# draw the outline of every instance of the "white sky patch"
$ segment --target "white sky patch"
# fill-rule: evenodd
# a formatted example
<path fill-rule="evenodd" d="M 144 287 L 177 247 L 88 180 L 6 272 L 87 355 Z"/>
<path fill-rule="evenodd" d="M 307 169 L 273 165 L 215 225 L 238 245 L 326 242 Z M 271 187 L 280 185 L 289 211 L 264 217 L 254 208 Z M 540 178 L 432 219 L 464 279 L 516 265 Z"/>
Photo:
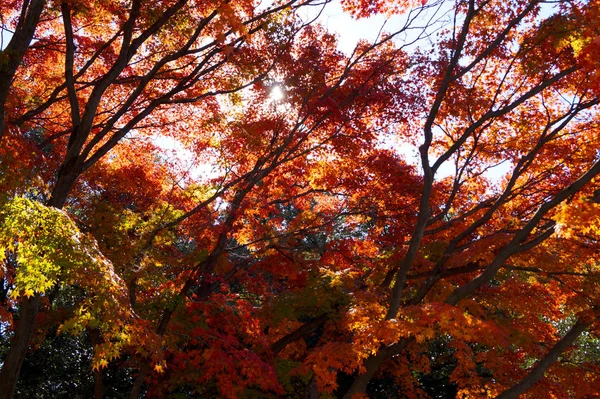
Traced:
<path fill-rule="evenodd" d="M 7 30 L 3 29 L 0 29 L 0 51 L 2 51 L 6 48 L 12 37 L 12 33 Z"/>
<path fill-rule="evenodd" d="M 340 2 L 335 0 L 327 4 L 323 12 L 320 16 L 317 21 L 325 27 L 330 32 L 337 34 L 338 42 L 338 49 L 348 56 L 352 53 L 357 43 L 362 39 L 372 42 L 377 39 L 377 37 L 384 26 L 388 28 L 383 30 L 392 30 L 396 22 L 400 20 L 400 17 L 394 17 L 390 19 L 383 15 L 375 15 L 367 19 L 360 19 L 358 20 L 343 12 Z M 320 10 L 320 7 L 314 6 L 301 9 L 301 16 L 305 21 L 312 20 Z"/>
<path fill-rule="evenodd" d="M 514 165 L 507 160 L 506 162 L 503 162 L 495 166 L 489 168 L 483 175 L 485 177 L 490 180 L 494 182 L 498 182 L 508 173 L 513 169 Z"/>
<path fill-rule="evenodd" d="M 167 161 L 177 164 L 181 169 L 187 172 L 194 181 L 205 181 L 216 177 L 220 174 L 216 167 L 216 163 L 210 162 L 200 162 L 195 154 L 174 138 L 159 135 L 151 139 L 154 144 L 161 149 L 161 155 L 165 157 Z"/>

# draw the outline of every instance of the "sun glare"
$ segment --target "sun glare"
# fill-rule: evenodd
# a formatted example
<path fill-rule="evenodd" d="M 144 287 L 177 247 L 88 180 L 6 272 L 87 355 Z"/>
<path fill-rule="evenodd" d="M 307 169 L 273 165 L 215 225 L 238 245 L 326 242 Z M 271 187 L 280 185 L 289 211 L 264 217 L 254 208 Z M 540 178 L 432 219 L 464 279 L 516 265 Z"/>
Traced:
<path fill-rule="evenodd" d="M 282 89 L 279 85 L 276 85 L 271 88 L 270 98 L 275 101 L 279 101 L 283 99 L 284 97 L 284 93 Z"/>

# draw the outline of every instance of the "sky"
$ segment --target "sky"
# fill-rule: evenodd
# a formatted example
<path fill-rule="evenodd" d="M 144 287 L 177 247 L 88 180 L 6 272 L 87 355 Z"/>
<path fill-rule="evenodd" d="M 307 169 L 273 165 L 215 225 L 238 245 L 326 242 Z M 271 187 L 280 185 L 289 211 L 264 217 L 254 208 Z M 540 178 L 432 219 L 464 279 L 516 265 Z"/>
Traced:
<path fill-rule="evenodd" d="M 4 49 L 8 44 L 12 36 L 12 34 L 8 31 L 0 28 L 0 50 L 4 50 Z"/>
<path fill-rule="evenodd" d="M 381 29 L 385 25 L 391 29 L 393 28 L 393 21 L 386 23 L 386 17 L 382 15 L 373 16 L 367 19 L 363 19 L 357 20 L 344 13 L 338 0 L 334 0 L 329 5 L 328 3 L 318 20 L 328 31 L 336 33 L 338 37 L 338 48 L 347 55 L 351 54 L 354 48 L 360 39 L 365 39 L 369 41 L 374 41 Z M 303 9 L 303 17 L 310 18 L 319 7 L 313 7 Z"/>

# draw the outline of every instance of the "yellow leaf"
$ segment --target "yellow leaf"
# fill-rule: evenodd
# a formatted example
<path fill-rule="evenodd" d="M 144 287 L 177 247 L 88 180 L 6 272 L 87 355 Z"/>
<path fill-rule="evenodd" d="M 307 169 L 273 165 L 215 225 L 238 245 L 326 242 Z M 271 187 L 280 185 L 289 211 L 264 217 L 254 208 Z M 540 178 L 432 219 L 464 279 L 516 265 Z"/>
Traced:
<path fill-rule="evenodd" d="M 105 359 L 101 359 L 100 361 L 96 362 L 92 365 L 92 369 L 93 371 L 97 371 L 104 368 L 108 366 L 108 361 Z"/>

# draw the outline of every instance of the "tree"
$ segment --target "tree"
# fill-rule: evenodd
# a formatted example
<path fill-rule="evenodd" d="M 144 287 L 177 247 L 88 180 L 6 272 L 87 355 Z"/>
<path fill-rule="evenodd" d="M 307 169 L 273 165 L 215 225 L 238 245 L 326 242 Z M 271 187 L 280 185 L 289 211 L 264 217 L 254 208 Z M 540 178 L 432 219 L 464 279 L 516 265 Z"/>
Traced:
<path fill-rule="evenodd" d="M 265 8 L 248 1 L 166 1 L 147 7 L 136 2 L 11 2 L 1 7 L 14 36 L 2 54 L 7 95 L 2 93 L 1 224 L 4 361 L 0 375 L 0 397 L 12 397 L 24 359 L 31 365 L 44 355 L 55 364 L 53 350 L 63 347 L 85 355 L 90 370 L 78 368 L 77 388 L 98 398 L 119 386 L 133 397 L 295 397 L 385 395 L 416 397 L 452 392 L 461 397 L 586 396 L 597 379 L 598 361 L 581 350 L 598 339 L 598 224 L 595 177 L 600 171 L 598 156 L 596 28 L 597 2 L 564 2 L 555 6 L 537 0 L 432 2 L 344 1 L 346 10 L 358 18 L 380 13 L 404 15 L 405 24 L 344 56 L 336 48 L 336 37 L 312 20 L 303 21 L 297 10 L 327 7 L 326 2 L 277 2 Z M 418 146 L 417 160 L 404 156 L 400 148 Z M 167 141 L 175 142 L 179 155 L 164 149 Z M 384 137 L 399 143 L 384 150 Z"/>
<path fill-rule="evenodd" d="M 161 3 L 151 8 L 143 8 L 140 1 L 129 3 L 61 3 L 40 10 L 44 2 L 6 5 L 6 15 L 13 18 L 16 33 L 2 54 L 7 60 L 6 82 L 12 82 L 12 95 L 7 107 L 3 108 L 13 134 L 5 139 L 18 148 L 26 151 L 37 143 L 39 152 L 25 156 L 30 164 L 37 161 L 48 167 L 36 171 L 37 185 L 25 188 L 18 179 L 29 174 L 7 174 L 12 163 L 5 161 L 5 184 L 26 192 L 38 187 L 47 197 L 47 205 L 59 209 L 64 207 L 70 194 L 77 199 L 75 183 L 83 173 L 95 165 L 128 134 L 139 134 L 157 124 L 174 126 L 181 125 L 178 108 L 187 103 L 194 103 L 193 112 L 216 112 L 219 105 L 211 98 L 219 94 L 234 93 L 259 81 L 273 68 L 273 64 L 282 53 L 297 27 L 278 28 L 280 11 L 292 8 L 295 2 L 281 4 L 257 13 L 250 3 L 198 4 L 186 1 Z M 6 395 L 12 396 L 19 369 L 32 336 L 42 295 L 59 280 L 53 276 L 42 287 L 37 280 L 21 287 L 26 297 L 20 301 L 19 318 L 0 378 Z M 40 134 L 41 142 L 35 143 L 18 128 L 24 124 L 28 131 Z M 38 30 L 38 38 L 23 58 L 23 53 L 33 34 L 32 26 Z M 24 252 L 10 244 L 12 230 L 8 228 L 5 246 L 9 251 Z M 44 74 L 45 80 L 33 79 L 32 85 L 22 84 L 37 74 Z M 3 214 L 7 220 L 14 219 L 11 207 Z M 20 296 L 21 286 L 13 290 L 13 298 Z M 6 272 L 8 284 L 13 284 L 13 276 Z M 28 68 L 15 69 L 19 62 L 24 63 Z M 193 123 L 183 122 L 188 129 L 194 129 Z M 16 274 L 23 268 L 11 265 Z M 64 68 L 55 63 L 64 58 Z M 6 155 L 7 160 L 16 155 L 17 151 Z M 106 27 L 105 20 L 116 22 Z M 266 46 L 273 39 L 276 46 Z M 227 78 L 235 73 L 236 79 Z M 254 46 L 247 40 L 253 38 Z"/>

